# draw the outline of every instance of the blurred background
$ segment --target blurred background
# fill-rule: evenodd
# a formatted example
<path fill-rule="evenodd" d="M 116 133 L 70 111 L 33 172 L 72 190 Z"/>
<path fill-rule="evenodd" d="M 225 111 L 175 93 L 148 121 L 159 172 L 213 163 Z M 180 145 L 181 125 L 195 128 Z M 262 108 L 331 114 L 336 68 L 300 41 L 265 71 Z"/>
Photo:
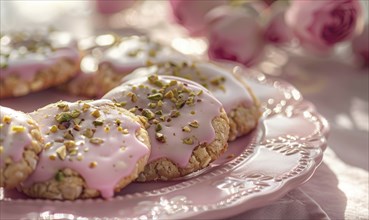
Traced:
<path fill-rule="evenodd" d="M 368 136 L 369 132 L 368 111 L 369 78 L 368 67 L 368 16 L 369 0 L 316 1 L 313 5 L 308 4 L 315 1 L 279 1 L 270 0 L 248 1 L 239 0 L 197 1 L 180 1 L 126 0 L 64 1 L 60 0 L 46 1 L 14 1 L 0 1 L 0 21 L 1 32 L 50 28 L 67 31 L 79 38 L 110 32 L 114 32 L 123 35 L 146 35 L 171 46 L 183 53 L 206 59 L 225 59 L 241 63 L 251 70 L 260 71 L 272 77 L 282 78 L 297 87 L 307 99 L 316 105 L 319 112 L 327 118 L 332 128 L 329 144 L 339 157 L 349 164 L 368 170 L 368 160 L 362 157 L 368 155 Z"/>

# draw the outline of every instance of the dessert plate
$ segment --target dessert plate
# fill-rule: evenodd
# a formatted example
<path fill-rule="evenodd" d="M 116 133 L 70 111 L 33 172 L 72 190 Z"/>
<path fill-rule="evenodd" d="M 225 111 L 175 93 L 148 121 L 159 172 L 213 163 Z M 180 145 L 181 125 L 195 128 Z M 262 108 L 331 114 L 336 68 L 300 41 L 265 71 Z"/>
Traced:
<path fill-rule="evenodd" d="M 26 197 L 15 191 L 8 191 L 0 190 L 0 201 L 1 217 L 5 219 L 85 219 L 98 218 L 159 219 L 207 218 L 216 219 L 230 217 L 254 208 L 266 205 L 281 197 L 289 191 L 299 186 L 308 180 L 322 160 L 329 128 L 327 121 L 318 113 L 312 104 L 304 100 L 299 92 L 291 85 L 277 79 L 268 78 L 259 73 L 251 73 L 245 77 L 262 104 L 263 116 L 258 126 L 251 134 L 230 143 L 229 150 L 209 167 L 180 180 L 168 182 L 146 183 L 132 183 L 111 200 L 96 199 L 71 201 L 54 201 L 31 199 Z M 71 101 L 79 98 L 66 96 L 55 90 L 50 90 L 15 99 L 1 100 L 0 104 L 20 110 L 31 111 L 46 104 L 62 99 Z"/>

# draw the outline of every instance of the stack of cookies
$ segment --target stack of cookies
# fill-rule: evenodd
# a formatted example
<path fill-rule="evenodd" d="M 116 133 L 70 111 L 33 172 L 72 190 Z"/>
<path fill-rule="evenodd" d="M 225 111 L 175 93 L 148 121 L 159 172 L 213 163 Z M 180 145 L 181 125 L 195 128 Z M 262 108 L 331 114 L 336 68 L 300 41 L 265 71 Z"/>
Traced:
<path fill-rule="evenodd" d="M 53 103 L 28 114 L 4 107 L 0 107 L 0 166 L 0 184 L 6 189 L 16 189 L 31 197 L 58 200 L 72 200 L 98 197 L 109 198 L 133 181 L 141 182 L 174 180 L 207 167 L 227 150 L 229 142 L 247 134 L 257 126 L 260 116 L 259 103 L 242 77 L 236 76 L 229 70 L 210 62 L 191 59 L 168 47 L 152 41 L 145 37 L 118 37 L 110 34 L 98 36 L 80 41 L 74 56 L 70 56 L 72 47 L 61 47 L 48 43 L 49 52 L 42 52 L 42 56 L 28 60 L 28 55 L 20 56 L 21 62 L 16 60 L 17 56 L 9 55 L 2 65 L 1 77 L 8 78 L 7 82 L 0 81 L 1 91 L 5 91 L 3 97 L 8 97 L 22 95 L 51 86 L 51 84 L 33 89 L 32 84 L 41 80 L 44 74 L 55 74 L 54 65 L 65 65 L 59 63 L 68 63 L 67 71 L 60 74 L 72 79 L 61 86 L 63 90 L 73 94 L 101 98 L 94 100 L 72 102 L 62 101 Z M 20 53 L 22 46 L 18 47 L 11 35 L 3 35 L 0 42 L 9 48 L 9 54 Z M 29 84 L 27 92 L 19 92 L 19 88 L 8 81 L 16 80 Z M 38 53 L 37 45 L 32 49 L 27 49 L 26 53 Z M 73 71 L 68 71 L 75 65 L 79 66 Z M 34 42 L 41 42 L 45 38 L 41 38 Z M 13 48 L 18 48 L 16 52 L 12 52 Z M 4 36 L 10 39 L 3 40 Z"/>

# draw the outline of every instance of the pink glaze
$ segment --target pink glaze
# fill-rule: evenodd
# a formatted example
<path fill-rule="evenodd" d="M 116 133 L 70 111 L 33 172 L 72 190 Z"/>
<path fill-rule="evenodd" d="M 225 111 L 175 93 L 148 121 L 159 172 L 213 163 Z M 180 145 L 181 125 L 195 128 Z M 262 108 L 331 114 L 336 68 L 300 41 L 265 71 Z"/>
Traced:
<path fill-rule="evenodd" d="M 11 40 L 9 42 L 6 40 L 2 40 L 1 47 L 1 51 L 11 51 L 7 63 L 7 67 L 1 69 L 0 78 L 4 78 L 12 74 L 15 74 L 24 80 L 29 81 L 33 80 L 38 71 L 49 68 L 62 59 L 67 59 L 73 62 L 77 63 L 80 58 L 79 52 L 71 36 L 64 33 L 59 33 L 57 32 L 43 37 L 39 40 L 50 43 L 52 49 L 47 46 L 43 46 L 39 49 L 44 52 L 23 51 L 23 50 L 29 42 L 27 42 L 35 36 L 28 36 L 28 38 L 22 41 L 12 41 L 12 35 L 5 35 L 2 39 L 6 38 Z M 6 60 L 2 55 L 1 60 Z"/>
<path fill-rule="evenodd" d="M 184 55 L 181 54 L 168 46 L 164 46 L 156 42 L 152 41 L 145 37 L 140 37 L 134 36 L 132 37 L 122 38 L 122 42 L 111 48 L 107 50 L 103 58 L 100 65 L 106 64 L 110 65 L 119 73 L 127 73 L 132 71 L 137 68 L 146 66 L 150 64 L 163 62 L 172 59 L 187 60 Z"/>
<path fill-rule="evenodd" d="M 115 188 L 120 180 L 127 176 L 131 175 L 135 168 L 138 160 L 149 154 L 149 147 L 145 145 L 135 136 L 140 127 L 139 123 L 122 114 L 114 107 L 112 102 L 108 100 L 99 100 L 97 101 L 68 103 L 70 102 L 62 102 L 69 105 L 69 111 L 73 111 L 74 109 L 81 110 L 83 103 L 88 103 L 91 107 L 85 112 L 82 111 L 78 118 L 85 120 L 80 123 L 80 131 L 69 128 L 74 136 L 74 140 L 76 144 L 78 152 L 76 156 L 67 155 L 63 161 L 58 155 L 54 161 L 49 158 L 52 155 L 57 155 L 57 149 L 64 145 L 55 141 L 63 138 L 65 130 L 59 130 L 55 133 L 51 133 L 50 129 L 52 125 L 59 124 L 53 117 L 63 111 L 55 104 L 49 105 L 30 114 L 40 123 L 41 131 L 45 136 L 45 143 L 52 142 L 54 143 L 48 150 L 47 148 L 41 153 L 38 165 L 34 173 L 29 177 L 25 183 L 26 188 L 34 183 L 46 181 L 53 178 L 60 169 L 69 168 L 79 173 L 84 179 L 88 187 L 99 190 L 101 194 L 104 198 L 109 198 L 113 196 Z M 92 128 L 96 129 L 93 138 L 101 138 L 104 142 L 101 144 L 96 144 L 90 143 L 89 138 L 82 135 L 85 128 Z M 116 119 L 121 120 L 121 127 L 128 130 L 127 135 L 117 130 Z M 96 120 L 103 120 L 103 126 L 96 126 L 91 123 Z M 101 114 L 97 119 L 90 114 L 97 109 Z M 90 168 L 90 162 L 97 162 L 96 167 Z M 110 126 L 109 132 L 104 131 L 105 126 Z M 78 156 L 83 156 L 82 160 L 77 159 Z M 124 150 L 120 149 L 124 146 Z"/>
<path fill-rule="evenodd" d="M 146 76 L 154 74 L 163 75 L 172 75 L 185 78 L 196 82 L 202 85 L 206 84 L 206 88 L 210 90 L 213 95 L 222 103 L 226 112 L 229 113 L 239 106 L 251 107 L 253 103 L 252 97 L 244 84 L 239 81 L 231 72 L 212 63 L 198 62 L 192 62 L 194 63 L 187 62 L 185 66 L 183 62 L 175 61 L 170 63 L 164 63 L 150 67 L 137 69 L 132 73 L 123 78 L 122 82 L 142 76 Z M 220 82 L 220 85 L 216 85 L 211 81 L 221 78 L 219 77 L 224 77 L 226 81 Z"/>
<path fill-rule="evenodd" d="M 210 92 L 198 84 L 187 81 L 182 83 L 181 78 L 168 76 L 159 76 L 158 79 L 166 84 L 173 80 L 179 81 L 177 85 L 169 87 L 170 89 L 177 88 L 183 85 L 190 90 L 196 93 L 202 91 L 204 92 L 195 98 L 196 100 L 201 99 L 201 103 L 196 101 L 194 105 L 185 105 L 179 110 L 180 114 L 177 118 L 171 118 L 171 121 L 161 121 L 162 129 L 160 132 L 165 136 L 167 142 L 163 143 L 156 139 L 156 125 L 152 124 L 148 129 L 148 131 L 152 146 L 152 150 L 149 160 L 151 162 L 161 158 L 165 158 L 169 159 L 181 167 L 185 167 L 188 163 L 193 150 L 198 144 L 206 143 L 210 144 L 215 139 L 215 132 L 211 123 L 214 118 L 220 115 L 222 107 L 221 103 L 210 94 Z M 126 102 L 125 108 L 129 109 L 136 106 L 139 108 L 147 109 L 150 102 L 147 97 L 147 94 L 151 94 L 153 88 L 158 91 L 159 87 L 149 83 L 147 76 L 129 81 L 119 86 L 112 90 L 103 97 L 118 102 Z M 161 109 L 164 116 L 168 116 L 172 110 L 176 110 L 175 104 L 166 98 L 162 100 L 164 104 Z M 185 132 L 181 129 L 196 119 L 199 124 L 199 128 L 191 128 L 191 132 Z M 198 139 L 191 144 L 183 144 L 183 139 L 187 138 L 193 136 Z M 134 103 L 128 95 L 131 92 L 135 93 L 138 99 Z M 154 112 L 161 108 L 151 109 Z M 139 87 L 141 85 L 147 86 L 145 88 Z M 193 110 L 195 114 L 190 114 Z M 159 120 L 157 115 L 155 119 Z M 140 114 L 138 110 L 136 113 Z"/>
<path fill-rule="evenodd" d="M 18 162 L 22 159 L 22 155 L 26 147 L 30 144 L 32 140 L 32 136 L 30 134 L 31 126 L 26 122 L 31 119 L 25 113 L 11 109 L 6 107 L 0 106 L 0 122 L 1 126 L 0 131 L 0 144 L 3 148 L 3 151 L 0 155 L 0 165 L 2 169 L 4 165 L 5 158 L 12 157 L 13 161 Z M 14 132 L 12 129 L 13 126 L 21 126 L 26 129 L 22 132 Z M 4 121 L 4 117 L 10 117 L 11 119 L 9 124 Z"/>

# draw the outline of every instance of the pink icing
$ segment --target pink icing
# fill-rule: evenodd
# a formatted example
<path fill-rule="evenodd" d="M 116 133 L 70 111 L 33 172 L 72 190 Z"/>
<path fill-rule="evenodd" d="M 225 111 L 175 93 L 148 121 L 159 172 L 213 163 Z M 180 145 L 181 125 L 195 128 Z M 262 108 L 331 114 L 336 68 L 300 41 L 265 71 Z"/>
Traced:
<path fill-rule="evenodd" d="M 152 41 L 145 37 L 140 37 L 135 36 L 131 37 L 123 38 L 121 43 L 113 47 L 109 48 L 106 52 L 103 57 L 100 65 L 108 64 L 112 66 L 117 72 L 121 73 L 125 73 L 130 72 L 137 68 L 146 66 L 150 63 L 158 63 L 166 61 L 175 58 L 179 60 L 187 60 L 187 58 L 183 55 L 168 46 L 164 46 L 156 42 Z"/>
<path fill-rule="evenodd" d="M 11 39 L 7 44 L 1 44 L 1 50 L 6 51 L 10 51 L 10 55 L 7 61 L 7 67 L 1 69 L 0 74 L 0 78 L 4 78 L 12 74 L 15 74 L 25 80 L 30 81 L 33 79 L 37 72 L 43 69 L 48 68 L 52 66 L 60 60 L 64 58 L 72 61 L 77 63 L 80 57 L 79 52 L 75 45 L 75 43 L 70 37 L 65 35 L 65 33 L 53 33 L 47 38 L 42 38 L 42 41 L 49 42 L 55 51 L 51 51 L 51 49 L 46 47 L 42 47 L 43 53 L 27 51 L 25 52 L 21 52 L 24 47 L 23 43 L 27 44 L 27 39 L 22 42 L 16 42 L 12 43 Z M 12 38 L 12 35 L 5 35 L 4 37 Z M 1 58 L 5 60 L 2 56 Z"/>
<path fill-rule="evenodd" d="M 138 69 L 132 73 L 123 78 L 122 82 L 142 76 L 146 76 L 154 74 L 161 75 L 173 75 L 192 80 L 203 85 L 206 84 L 207 89 L 222 103 L 226 112 L 229 113 L 234 109 L 241 105 L 245 107 L 251 107 L 253 103 L 252 97 L 244 85 L 228 70 L 211 63 L 199 62 L 187 62 L 185 66 L 179 61 L 172 61 L 171 64 L 167 63 L 163 63 L 150 67 Z M 212 84 L 212 80 L 220 79 L 220 77 L 224 77 L 226 79 L 218 85 Z"/>
<path fill-rule="evenodd" d="M 165 144 L 156 139 L 156 127 L 153 123 L 148 129 L 148 131 L 152 146 L 152 151 L 149 160 L 149 162 L 162 158 L 167 158 L 174 162 L 181 167 L 185 167 L 188 163 L 193 150 L 198 145 L 202 143 L 206 143 L 210 144 L 215 139 L 215 132 L 211 123 L 214 118 L 220 115 L 222 107 L 221 103 L 216 99 L 204 88 L 196 83 L 187 81 L 183 83 L 180 81 L 183 79 L 177 77 L 159 76 L 158 79 L 166 84 L 173 80 L 179 81 L 177 85 L 169 88 L 180 88 L 181 85 L 196 93 L 203 91 L 201 95 L 197 96 L 196 100 L 201 100 L 200 102 L 196 101 L 194 105 L 185 105 L 179 110 L 180 114 L 177 118 L 171 118 L 171 121 L 161 121 L 162 129 L 160 132 L 167 138 Z M 147 77 L 144 77 L 129 81 L 117 87 L 106 94 L 103 98 L 114 100 L 119 103 L 126 102 L 125 108 L 129 109 L 136 106 L 145 109 L 151 101 L 146 97 L 154 89 L 158 90 L 158 87 L 150 83 Z M 176 108 L 172 101 L 168 99 L 163 99 L 163 105 L 161 109 L 164 116 L 168 116 L 168 114 Z M 194 120 L 198 121 L 199 128 L 191 128 L 191 132 L 185 132 L 181 129 Z M 198 139 L 191 144 L 187 144 L 183 143 L 183 139 L 187 138 L 193 136 Z M 130 97 L 126 95 L 133 91 L 137 96 L 137 101 L 132 102 Z M 155 112 L 160 108 L 150 109 Z M 135 114 L 139 114 L 138 110 Z M 145 87 L 139 86 L 144 85 Z"/>
<path fill-rule="evenodd" d="M 114 193 L 114 189 L 119 181 L 125 177 L 131 175 L 135 168 L 138 160 L 149 154 L 149 147 L 136 138 L 136 133 L 140 127 L 139 123 L 124 115 L 112 106 L 112 102 L 108 100 L 97 100 L 99 101 L 70 103 L 68 102 L 62 102 L 69 105 L 70 111 L 76 110 L 81 110 L 83 103 L 88 103 L 91 107 L 85 112 L 82 111 L 78 118 L 85 120 L 80 123 L 81 130 L 79 131 L 69 128 L 74 136 L 78 152 L 75 156 L 67 155 L 64 160 L 57 156 L 55 160 L 48 158 L 52 155 L 57 155 L 57 149 L 64 145 L 55 141 L 59 139 L 63 139 L 64 131 L 59 130 L 55 133 L 50 133 L 51 126 L 59 123 L 54 118 L 57 114 L 63 111 L 54 104 L 45 107 L 30 114 L 40 123 L 41 131 L 45 136 L 45 143 L 53 142 L 52 146 L 41 153 L 38 165 L 34 173 L 25 181 L 25 186 L 29 186 L 34 183 L 48 180 L 54 177 L 59 170 L 65 168 L 69 168 L 79 173 L 84 179 L 88 187 L 99 190 L 104 199 L 112 197 Z M 85 128 L 92 128 L 96 129 L 93 138 L 101 138 L 104 142 L 101 144 L 93 144 L 82 134 Z M 127 135 L 118 130 L 117 119 L 121 120 L 121 127 L 128 130 Z M 103 126 L 95 126 L 92 122 L 98 119 L 103 120 Z M 90 114 L 97 109 L 101 115 L 97 118 Z M 92 168 L 90 166 L 91 162 L 97 162 L 96 167 Z M 111 127 L 108 132 L 103 129 L 107 126 Z M 78 156 L 83 156 L 82 160 L 77 159 Z M 120 149 L 124 146 L 124 150 Z M 87 153 L 84 149 L 88 149 Z"/>
<path fill-rule="evenodd" d="M 26 147 L 30 144 L 32 140 L 32 136 L 30 134 L 31 126 L 26 122 L 30 119 L 25 113 L 11 109 L 6 107 L 0 106 L 0 123 L 2 127 L 0 129 L 0 145 L 3 146 L 3 151 L 0 155 L 0 164 L 2 169 L 4 165 L 5 158 L 11 157 L 15 162 L 19 162 L 22 158 L 22 155 Z M 16 132 L 12 131 L 12 126 L 22 126 L 25 128 L 24 132 Z M 3 118 L 7 116 L 11 118 L 10 124 L 3 122 Z"/>

